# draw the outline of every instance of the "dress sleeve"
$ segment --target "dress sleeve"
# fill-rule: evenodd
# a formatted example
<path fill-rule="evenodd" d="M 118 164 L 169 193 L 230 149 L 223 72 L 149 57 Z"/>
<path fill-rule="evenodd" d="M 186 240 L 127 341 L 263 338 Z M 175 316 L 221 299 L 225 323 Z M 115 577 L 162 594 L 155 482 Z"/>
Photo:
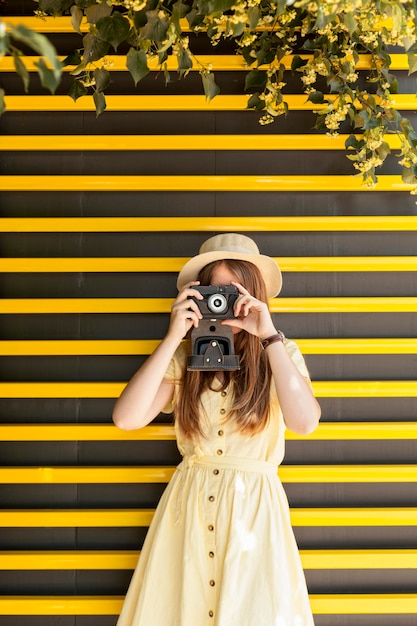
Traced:
<path fill-rule="evenodd" d="M 297 345 L 293 340 L 285 339 L 284 345 L 289 355 L 299 371 L 303 377 L 305 377 L 310 383 L 310 376 L 304 358 Z"/>

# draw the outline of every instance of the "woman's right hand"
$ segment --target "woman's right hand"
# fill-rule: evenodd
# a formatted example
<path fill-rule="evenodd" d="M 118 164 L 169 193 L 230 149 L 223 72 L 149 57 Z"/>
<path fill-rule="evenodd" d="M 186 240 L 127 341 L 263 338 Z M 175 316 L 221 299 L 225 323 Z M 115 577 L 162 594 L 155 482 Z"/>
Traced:
<path fill-rule="evenodd" d="M 200 285 L 200 281 L 193 281 L 185 285 L 179 292 L 171 307 L 171 315 L 169 327 L 167 335 L 175 336 L 179 342 L 183 339 L 192 326 L 197 328 L 200 320 L 203 317 L 197 303 L 193 298 L 201 301 L 205 297 L 197 290 L 192 287 Z"/>

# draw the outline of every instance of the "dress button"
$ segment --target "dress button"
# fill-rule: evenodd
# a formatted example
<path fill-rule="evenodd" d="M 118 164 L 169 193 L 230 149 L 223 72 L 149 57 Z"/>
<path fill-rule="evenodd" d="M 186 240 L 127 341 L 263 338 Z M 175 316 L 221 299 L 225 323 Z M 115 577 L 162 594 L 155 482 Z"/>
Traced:
<path fill-rule="evenodd" d="M 215 498 L 214 496 L 209 496 L 209 498 L 208 498 L 210 502 L 214 502 Z"/>
<path fill-rule="evenodd" d="M 214 616 L 214 612 L 213 611 L 209 611 L 209 617 L 213 617 Z"/>
<path fill-rule="evenodd" d="M 214 531 L 214 527 L 213 525 L 209 525 L 208 528 L 209 531 Z"/>
<path fill-rule="evenodd" d="M 226 397 L 227 393 L 226 391 L 222 391 L 221 394 L 222 397 Z"/>
<path fill-rule="evenodd" d="M 219 470 L 218 469 L 214 469 L 213 472 L 214 475 L 218 475 L 219 474 Z"/>
<path fill-rule="evenodd" d="M 223 430 L 219 430 L 218 432 L 218 436 L 222 436 L 224 435 L 224 431 Z"/>
<path fill-rule="evenodd" d="M 219 456 L 223 454 L 223 450 L 219 449 L 218 451 L 217 449 L 217 455 L 219 455 Z"/>
<path fill-rule="evenodd" d="M 209 557 L 211 558 L 215 558 L 213 557 L 215 556 L 213 551 L 210 551 L 209 553 Z"/>
<path fill-rule="evenodd" d="M 223 407 L 221 410 L 220 408 L 220 412 L 223 416 L 226 412 L 226 411 Z"/>
<path fill-rule="evenodd" d="M 211 587 L 215 586 L 215 581 L 214 580 L 210 580 L 210 586 L 213 586 Z"/>

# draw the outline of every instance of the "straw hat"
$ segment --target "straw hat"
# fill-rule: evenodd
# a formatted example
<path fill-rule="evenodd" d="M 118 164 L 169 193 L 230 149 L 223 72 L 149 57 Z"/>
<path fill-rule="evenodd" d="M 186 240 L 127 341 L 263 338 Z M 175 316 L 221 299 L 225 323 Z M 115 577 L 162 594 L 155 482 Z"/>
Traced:
<path fill-rule="evenodd" d="M 281 272 L 276 262 L 271 257 L 260 254 L 258 247 L 252 239 L 242 234 L 230 233 L 224 233 L 212 237 L 205 241 L 202 245 L 197 256 L 190 259 L 184 266 L 178 275 L 177 286 L 179 290 L 187 283 L 196 280 L 201 269 L 210 263 L 216 261 L 230 259 L 247 261 L 252 263 L 257 266 L 261 273 L 266 285 L 268 297 L 275 297 L 280 292 L 282 285 L 282 279 Z"/>

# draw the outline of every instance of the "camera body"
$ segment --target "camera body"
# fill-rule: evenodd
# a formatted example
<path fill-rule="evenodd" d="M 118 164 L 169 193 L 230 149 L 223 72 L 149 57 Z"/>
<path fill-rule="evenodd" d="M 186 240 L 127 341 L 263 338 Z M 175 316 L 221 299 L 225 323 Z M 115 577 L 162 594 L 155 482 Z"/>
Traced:
<path fill-rule="evenodd" d="M 234 346 L 233 331 L 229 326 L 225 326 L 218 322 L 224 319 L 235 319 L 234 310 L 234 305 L 239 294 L 237 288 L 233 286 L 197 286 L 192 288 L 197 290 L 205 297 L 201 300 L 192 298 L 197 304 L 203 317 L 200 321 L 198 327 L 191 330 L 191 354 L 188 358 L 187 369 L 192 370 L 205 371 L 236 370 L 240 369 L 238 356 L 234 354 Z"/>
<path fill-rule="evenodd" d="M 193 288 L 205 297 L 203 300 L 193 298 L 197 304 L 204 319 L 230 319 L 235 318 L 233 309 L 239 293 L 236 287 L 228 285 L 224 286 L 194 286 Z"/>

